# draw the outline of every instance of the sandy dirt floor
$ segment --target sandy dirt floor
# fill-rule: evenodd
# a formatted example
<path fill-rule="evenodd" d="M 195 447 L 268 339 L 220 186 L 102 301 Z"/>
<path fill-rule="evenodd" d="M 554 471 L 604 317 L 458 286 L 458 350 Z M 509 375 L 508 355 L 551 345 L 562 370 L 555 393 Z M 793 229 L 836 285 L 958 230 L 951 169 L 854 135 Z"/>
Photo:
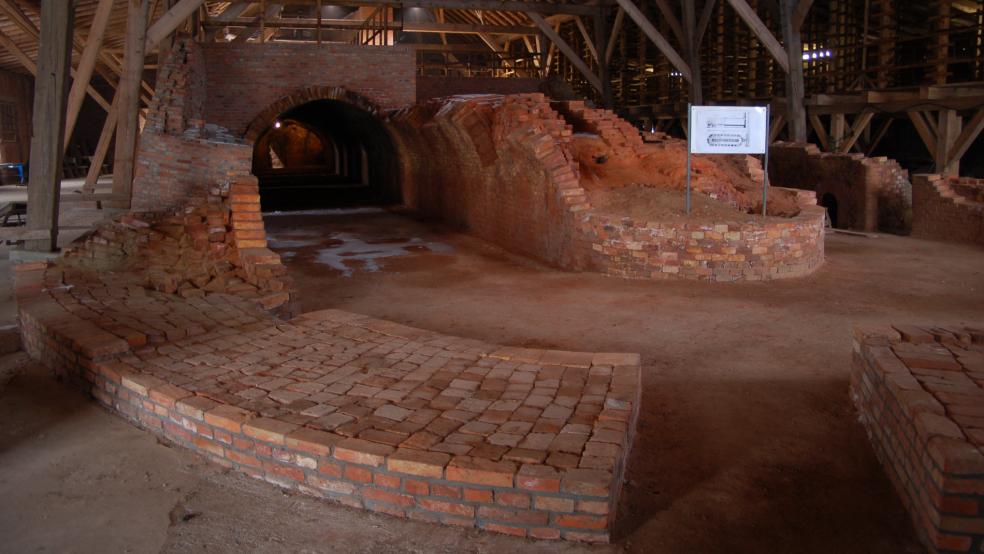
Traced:
<path fill-rule="evenodd" d="M 266 217 L 267 227 L 297 283 L 304 311 L 334 307 L 447 333 L 507 344 L 576 350 L 641 352 L 644 363 L 643 411 L 618 518 L 615 545 L 598 547 L 526 541 L 467 530 L 397 521 L 289 493 L 209 465 L 190 453 L 168 447 L 64 387 L 19 354 L 0 359 L 0 549 L 11 552 L 242 552 L 557 552 L 736 553 L 769 552 L 920 553 L 907 516 L 873 454 L 847 396 L 851 325 L 856 322 L 981 322 L 984 318 L 984 251 L 980 249 L 883 235 L 876 238 L 827 236 L 827 263 L 815 276 L 789 281 L 740 285 L 633 281 L 556 271 L 464 235 L 384 212 L 364 212 L 350 215 Z M 8 283 L 4 297 L 0 316 L 10 317 Z"/>

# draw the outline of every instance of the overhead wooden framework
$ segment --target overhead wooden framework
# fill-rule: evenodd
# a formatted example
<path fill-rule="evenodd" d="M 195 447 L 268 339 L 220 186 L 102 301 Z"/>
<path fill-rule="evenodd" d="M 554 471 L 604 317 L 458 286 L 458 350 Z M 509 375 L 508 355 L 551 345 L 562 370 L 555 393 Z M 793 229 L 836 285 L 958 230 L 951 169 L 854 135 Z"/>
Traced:
<path fill-rule="evenodd" d="M 52 13 L 52 26 L 66 9 L 74 24 L 66 26 L 64 66 L 72 77 L 64 83 L 67 102 L 59 114 L 48 113 L 55 104 L 46 85 L 36 98 L 49 126 L 58 122 L 62 152 L 67 148 L 87 96 L 106 112 L 105 123 L 91 158 L 85 198 L 100 198 L 93 188 L 116 136 L 114 192 L 101 198 L 127 203 L 142 106 L 148 106 L 154 87 L 147 68 L 155 67 L 177 29 L 205 42 L 308 42 L 315 45 L 336 42 L 373 46 L 400 45 L 416 49 L 419 75 L 563 78 L 580 94 L 650 125 L 679 125 L 687 103 L 770 103 L 774 112 L 770 137 L 817 141 L 826 151 L 871 153 L 891 130 L 910 129 L 924 145 L 937 171 L 954 174 L 984 126 L 984 0 L 929 0 L 917 3 L 877 0 L 233 0 L 0 0 L 0 69 L 50 76 L 43 64 L 59 64 L 44 36 L 55 36 L 43 14 Z M 49 221 L 35 215 L 32 240 L 53 243 Z M 49 137 L 35 151 L 51 167 Z M 48 191 L 51 179 L 41 170 Z"/>

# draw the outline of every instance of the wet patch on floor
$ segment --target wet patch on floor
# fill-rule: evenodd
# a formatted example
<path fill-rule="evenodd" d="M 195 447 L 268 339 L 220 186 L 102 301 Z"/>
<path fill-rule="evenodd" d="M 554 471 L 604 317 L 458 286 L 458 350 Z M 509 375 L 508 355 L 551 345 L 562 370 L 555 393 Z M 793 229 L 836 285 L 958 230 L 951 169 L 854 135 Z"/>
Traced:
<path fill-rule="evenodd" d="M 324 227 L 346 228 L 341 217 L 337 220 L 339 225 L 332 225 L 332 217 L 320 228 L 324 231 L 308 228 L 297 228 L 277 230 L 268 230 L 268 243 L 270 248 L 279 253 L 286 263 L 323 268 L 344 277 L 351 277 L 358 273 L 372 273 L 388 270 L 394 271 L 411 269 L 419 264 L 414 263 L 414 258 L 437 254 L 446 257 L 454 253 L 454 248 L 448 244 L 401 232 L 406 230 L 389 229 L 328 230 Z M 349 215 L 350 210 L 315 214 L 329 217 L 333 215 Z"/>

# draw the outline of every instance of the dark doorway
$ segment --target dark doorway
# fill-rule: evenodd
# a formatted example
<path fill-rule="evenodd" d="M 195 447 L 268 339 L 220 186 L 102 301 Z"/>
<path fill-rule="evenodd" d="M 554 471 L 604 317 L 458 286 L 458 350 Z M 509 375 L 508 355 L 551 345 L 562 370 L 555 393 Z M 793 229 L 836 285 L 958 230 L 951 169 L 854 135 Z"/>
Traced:
<path fill-rule="evenodd" d="M 253 172 L 259 179 L 262 204 L 265 211 L 310 209 L 367 205 L 397 204 L 401 202 L 395 149 L 384 125 L 376 116 L 347 102 L 335 100 L 319 100 L 304 104 L 283 113 L 255 142 L 253 157 Z"/>
<path fill-rule="evenodd" d="M 830 193 L 826 193 L 822 195 L 821 201 L 821 205 L 827 209 L 827 213 L 831 223 L 831 226 L 835 228 L 839 228 L 838 215 L 838 203 L 836 197 Z"/>

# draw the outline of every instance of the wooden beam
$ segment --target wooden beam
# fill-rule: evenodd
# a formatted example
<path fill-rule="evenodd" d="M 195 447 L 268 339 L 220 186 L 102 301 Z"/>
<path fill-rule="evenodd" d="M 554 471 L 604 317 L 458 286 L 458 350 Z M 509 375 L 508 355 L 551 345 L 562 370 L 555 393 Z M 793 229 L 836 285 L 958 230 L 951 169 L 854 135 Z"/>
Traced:
<path fill-rule="evenodd" d="M 584 15 L 592 15 L 598 6 L 595 2 L 581 3 L 573 3 L 563 2 L 559 3 L 529 0 L 405 0 L 398 2 L 391 0 L 333 0 L 330 4 L 334 5 L 355 7 L 368 6 L 391 6 L 398 3 L 401 7 L 406 8 L 416 7 L 428 9 L 438 8 L 501 11 L 521 12 L 528 13 Z M 286 0 L 284 4 L 310 4 L 310 0 Z"/>
<path fill-rule="evenodd" d="M 72 43 L 74 16 L 74 3 L 63 0 L 42 0 L 40 41 L 38 55 L 38 67 L 35 83 L 30 161 L 31 166 L 27 208 L 27 228 L 33 231 L 46 231 L 45 237 L 25 241 L 25 250 L 49 252 L 57 248 L 58 219 L 62 166 L 64 151 L 64 126 Z"/>
<path fill-rule="evenodd" d="M 817 135 L 821 147 L 823 151 L 828 152 L 830 151 L 830 141 L 824 126 L 818 115 L 810 114 L 809 117 L 809 121 Z"/>
<path fill-rule="evenodd" d="M 585 62 L 580 57 L 560 36 L 540 14 L 532 12 L 526 15 L 539 27 L 541 31 L 568 59 L 594 88 L 603 94 L 604 88 L 600 78 L 592 72 Z"/>
<path fill-rule="evenodd" d="M 11 39 L 0 30 L 0 46 L 2 46 L 24 66 L 32 75 L 36 75 L 37 71 L 37 67 L 34 61 Z"/>
<path fill-rule="evenodd" d="M 624 9 L 626 13 L 667 58 L 670 62 L 681 74 L 688 82 L 692 81 L 692 72 L 690 67 L 662 35 L 652 24 L 631 0 L 617 0 L 618 4 Z"/>
<path fill-rule="evenodd" d="M 683 42 L 688 62 L 691 68 L 692 74 L 692 78 L 690 82 L 690 103 L 698 105 L 703 104 L 703 100 L 700 65 L 699 50 L 697 42 L 696 11 L 695 0 L 682 0 L 682 5 L 685 37 Z"/>
<path fill-rule="evenodd" d="M 97 60 L 108 21 L 113 8 L 114 0 L 99 0 L 87 38 L 85 48 L 79 62 L 69 95 L 65 127 L 64 146 L 67 150 L 86 92 L 85 88 L 90 84 L 91 76 Z"/>
<path fill-rule="evenodd" d="M 118 120 L 119 108 L 119 100 L 120 96 L 116 95 L 110 110 L 107 114 L 95 151 L 90 161 L 90 165 L 83 188 L 86 192 L 91 192 L 95 190 L 95 186 L 97 182 L 114 136 Z"/>
<path fill-rule="evenodd" d="M 698 47 L 699 52 L 699 47 L 702 42 L 711 19 L 713 15 L 716 2 L 716 0 L 705 0 L 701 15 L 697 25 L 696 40 Z"/>
<path fill-rule="evenodd" d="M 966 123 L 952 146 L 950 154 L 947 160 L 947 165 L 951 165 L 955 162 L 959 162 L 973 143 L 984 129 L 984 109 L 978 109 L 970 121 Z"/>
<path fill-rule="evenodd" d="M 801 29 L 808 15 L 814 0 L 798 0 L 798 3 L 795 8 L 793 15 L 793 24 L 796 29 Z"/>
<path fill-rule="evenodd" d="M 777 59 L 782 66 L 782 58 L 786 61 L 785 67 L 786 99 L 787 103 L 785 117 L 788 121 L 790 138 L 793 142 L 805 143 L 807 139 L 806 111 L 804 106 L 805 92 L 802 57 L 802 45 L 799 27 L 794 26 L 793 20 L 794 16 L 795 0 L 780 0 L 780 17 L 783 37 L 785 42 L 785 48 L 782 52 L 782 57 Z M 772 41 L 766 46 L 770 49 L 778 45 L 773 36 L 755 15 L 755 19 L 762 28 L 757 30 L 753 25 L 753 30 L 764 44 L 768 38 Z M 729 0 L 733 4 L 740 3 L 748 7 L 744 0 Z M 768 45 L 775 42 L 773 46 Z"/>
<path fill-rule="evenodd" d="M 671 31 L 681 46 L 686 45 L 686 36 L 679 20 L 671 7 L 666 0 L 654 0 L 662 16 L 669 26 Z"/>
<path fill-rule="evenodd" d="M 758 16 L 754 9 L 748 4 L 746 0 L 727 0 L 728 2 L 751 29 L 758 39 L 769 52 L 786 73 L 790 72 L 790 60 L 787 52 L 764 23 Z M 792 7 L 787 5 L 794 0 L 779 0 L 787 9 Z M 792 15 L 790 10 L 790 25 Z"/>
<path fill-rule="evenodd" d="M 149 0 L 127 0 L 128 7 L 123 65 L 123 73 L 117 93 L 119 100 L 113 175 L 113 193 L 130 197 L 134 172 L 134 165 L 138 134 L 139 92 L 147 41 L 147 22 L 149 11 Z M 128 202 L 120 207 L 130 207 Z"/>
<path fill-rule="evenodd" d="M 839 151 L 842 153 L 848 153 L 853 147 L 865 129 L 870 123 L 874 115 L 874 112 L 866 112 L 857 116 L 850 133 L 846 140 L 839 145 Z"/>
<path fill-rule="evenodd" d="M 772 120 L 769 133 L 769 144 L 775 142 L 778 136 L 786 125 L 785 117 L 780 114 L 776 114 L 772 116 Z"/>
<path fill-rule="evenodd" d="M 876 148 L 894 121 L 894 117 L 888 117 L 883 124 L 869 145 L 865 153 L 865 156 L 871 157 Z"/>
<path fill-rule="evenodd" d="M 607 33 L 609 29 L 605 16 L 606 10 L 600 9 L 593 18 L 595 35 L 595 49 L 599 56 L 604 53 L 604 49 L 608 42 L 608 38 Z M 613 93 L 611 83 L 610 68 L 608 64 L 597 58 L 598 65 L 599 77 L 603 85 L 602 98 L 602 104 L 607 108 L 613 108 Z"/>
<path fill-rule="evenodd" d="M 223 23 L 236 19 L 251 6 L 251 2 L 244 1 L 230 2 L 224 10 L 213 18 L 209 18 L 205 21 L 206 25 L 205 42 L 214 42 L 217 35 L 223 28 Z"/>
<path fill-rule="evenodd" d="M 619 5 L 617 11 L 605 52 L 605 65 L 610 64 L 613 56 L 615 47 L 620 36 L 625 14 L 624 9 Z"/>
<path fill-rule="evenodd" d="M 146 32 L 145 47 L 144 46 L 145 53 L 152 52 L 166 37 L 172 33 L 189 17 L 196 12 L 205 0 L 181 0 L 169 10 L 154 22 Z"/>
<path fill-rule="evenodd" d="M 924 115 L 919 111 L 909 111 L 907 114 L 912 122 L 925 146 L 931 154 L 935 154 L 937 138 L 935 134 L 927 122 Z"/>
<path fill-rule="evenodd" d="M 591 37 L 580 16 L 575 16 L 575 23 L 592 57 L 596 63 L 601 64 L 599 54 Z"/>

